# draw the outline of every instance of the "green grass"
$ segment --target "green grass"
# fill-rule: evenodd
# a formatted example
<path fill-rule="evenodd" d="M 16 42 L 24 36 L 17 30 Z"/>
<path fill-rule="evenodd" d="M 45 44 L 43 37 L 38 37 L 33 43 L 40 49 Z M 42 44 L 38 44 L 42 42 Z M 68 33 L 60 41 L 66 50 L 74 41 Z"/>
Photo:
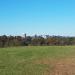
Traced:
<path fill-rule="evenodd" d="M 43 64 L 39 63 L 41 64 L 37 63 L 34 63 L 35 60 L 48 59 L 59 59 L 66 58 L 75 57 L 75 46 L 30 46 L 28 47 L 16 47 L 4 48 L 0 48 L 0 75 L 43 75 L 44 72 L 49 69 L 50 71 L 52 68 L 52 66 L 47 64 Z"/>

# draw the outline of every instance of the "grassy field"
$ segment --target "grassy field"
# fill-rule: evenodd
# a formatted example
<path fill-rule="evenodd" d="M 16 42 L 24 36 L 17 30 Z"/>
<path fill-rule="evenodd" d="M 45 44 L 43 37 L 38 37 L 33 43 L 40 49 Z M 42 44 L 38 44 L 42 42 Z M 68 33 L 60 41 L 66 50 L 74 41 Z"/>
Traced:
<path fill-rule="evenodd" d="M 27 47 L 16 47 L 4 48 L 0 48 L 0 75 L 75 75 L 75 71 L 74 73 L 75 69 L 75 46 L 31 46 Z"/>

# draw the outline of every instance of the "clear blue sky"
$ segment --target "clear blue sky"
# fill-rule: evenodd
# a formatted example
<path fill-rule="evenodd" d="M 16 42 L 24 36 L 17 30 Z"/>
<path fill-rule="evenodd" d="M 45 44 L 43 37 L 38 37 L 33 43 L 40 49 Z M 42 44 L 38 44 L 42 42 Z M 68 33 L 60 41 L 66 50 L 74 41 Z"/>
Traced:
<path fill-rule="evenodd" d="M 4 34 L 13 35 L 21 35 L 23 33 L 27 33 L 28 35 L 41 34 L 39 35 L 43 34 L 56 35 L 75 36 L 75 0 L 0 0 L 0 35 Z"/>

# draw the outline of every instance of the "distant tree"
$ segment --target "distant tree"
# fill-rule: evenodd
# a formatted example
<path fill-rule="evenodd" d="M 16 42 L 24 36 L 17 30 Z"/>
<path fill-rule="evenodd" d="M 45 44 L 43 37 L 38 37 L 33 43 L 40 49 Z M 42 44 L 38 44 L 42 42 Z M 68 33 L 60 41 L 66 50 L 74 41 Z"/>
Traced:
<path fill-rule="evenodd" d="M 8 46 L 6 47 L 15 46 L 26 46 L 31 45 L 36 46 L 49 45 L 49 46 L 54 45 L 75 45 L 75 37 L 71 37 L 59 36 L 52 36 L 46 35 L 46 37 L 40 35 L 39 37 L 38 35 L 32 36 L 26 36 L 26 33 L 24 37 L 20 36 L 5 36 L 7 35 L 0 36 L 0 47 L 4 47 Z"/>
<path fill-rule="evenodd" d="M 2 47 L 5 47 L 7 41 L 7 37 L 8 36 L 4 35 L 1 37 Z"/>

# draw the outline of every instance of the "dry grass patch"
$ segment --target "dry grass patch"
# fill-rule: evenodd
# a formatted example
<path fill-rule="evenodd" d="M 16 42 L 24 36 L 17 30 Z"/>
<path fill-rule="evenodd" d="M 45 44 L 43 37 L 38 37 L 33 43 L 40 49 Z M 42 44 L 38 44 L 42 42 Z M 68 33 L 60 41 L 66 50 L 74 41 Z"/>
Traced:
<path fill-rule="evenodd" d="M 47 59 L 43 58 L 45 59 L 35 60 L 34 63 L 37 64 L 44 64 L 49 66 L 50 68 L 45 69 L 44 73 L 41 75 L 75 75 L 75 58 L 73 56 L 72 58 L 58 59 Z"/>

